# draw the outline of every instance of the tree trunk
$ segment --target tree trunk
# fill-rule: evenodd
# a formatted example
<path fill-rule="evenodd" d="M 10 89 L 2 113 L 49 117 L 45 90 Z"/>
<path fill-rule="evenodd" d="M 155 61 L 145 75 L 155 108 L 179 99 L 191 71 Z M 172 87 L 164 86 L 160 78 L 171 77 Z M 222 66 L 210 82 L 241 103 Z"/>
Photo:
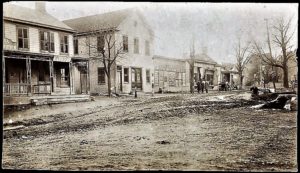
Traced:
<path fill-rule="evenodd" d="M 276 92 L 276 88 L 275 79 L 275 77 L 272 81 L 274 89 L 274 92 Z"/>
<path fill-rule="evenodd" d="M 243 78 L 242 74 L 239 74 L 240 80 L 240 89 L 244 88 L 243 87 Z"/>
<path fill-rule="evenodd" d="M 107 74 L 108 82 L 108 96 L 111 97 L 111 78 L 110 74 Z"/>
<path fill-rule="evenodd" d="M 288 73 L 288 68 L 286 64 L 283 69 L 283 84 L 284 88 L 289 88 Z"/>

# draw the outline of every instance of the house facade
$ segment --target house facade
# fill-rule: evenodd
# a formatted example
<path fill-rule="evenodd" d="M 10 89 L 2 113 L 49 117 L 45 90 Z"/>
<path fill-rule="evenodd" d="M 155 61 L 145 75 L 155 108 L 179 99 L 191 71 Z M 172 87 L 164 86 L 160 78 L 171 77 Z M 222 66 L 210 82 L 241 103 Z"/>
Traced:
<path fill-rule="evenodd" d="M 161 56 L 155 55 L 154 57 L 153 55 L 154 71 L 154 91 L 157 92 L 186 92 L 190 90 L 189 87 L 190 86 L 189 79 L 189 70 L 190 68 L 188 62 L 184 59 L 177 59 Z"/>
<path fill-rule="evenodd" d="M 194 63 L 193 75 L 194 85 L 195 89 L 198 81 L 203 80 L 207 81 L 212 89 L 218 89 L 218 84 L 223 81 L 226 81 L 232 84 L 237 82 L 237 71 L 233 68 L 229 68 L 225 65 L 221 65 L 216 62 L 210 57 L 208 56 L 206 51 L 203 51 L 202 53 L 194 55 L 193 61 L 190 57 L 178 58 L 173 58 L 155 55 L 153 58 L 154 68 L 154 91 L 156 92 L 160 91 L 167 92 L 185 92 L 190 91 L 191 80 L 190 76 L 192 67 L 191 63 Z"/>
<path fill-rule="evenodd" d="M 129 93 L 135 90 L 146 92 L 152 92 L 152 85 L 154 81 L 153 75 L 154 73 L 154 68 L 152 60 L 153 52 L 153 32 L 139 11 L 135 9 L 127 9 L 107 13 L 66 20 L 65 19 L 64 23 L 76 30 L 75 36 L 77 41 L 75 47 L 78 47 L 75 56 L 85 58 L 89 58 L 89 86 L 91 94 L 105 94 L 108 92 L 107 77 L 104 70 L 103 57 L 101 54 L 102 49 L 111 52 L 111 54 L 120 53 L 111 68 L 111 78 L 112 84 L 111 91 L 118 93 Z M 103 39 L 103 33 L 110 32 L 112 47 L 108 48 L 107 39 Z M 99 50 L 99 46 L 103 48 Z"/>
<path fill-rule="evenodd" d="M 207 81 L 208 81 L 209 85 L 212 86 L 217 86 L 218 84 L 218 79 L 220 75 L 219 76 L 218 70 L 221 70 L 215 67 L 217 67 L 217 63 L 210 57 L 207 55 L 206 51 L 202 51 L 204 52 L 200 54 L 196 54 L 194 58 L 194 78 L 195 84 L 201 79 Z"/>
<path fill-rule="evenodd" d="M 46 11 L 45 2 L 36 2 L 36 9 L 31 9 L 10 4 L 4 4 L 3 21 L 3 55 L 2 59 L 3 65 L 3 91 L 4 97 L 43 95 L 67 95 L 79 93 L 74 89 L 77 87 L 75 81 L 78 80 L 75 75 L 79 70 L 76 64 L 78 60 L 73 60 L 73 36 L 74 30 L 50 15 Z M 86 61 L 79 60 L 82 64 Z"/>
<path fill-rule="evenodd" d="M 241 86 L 240 80 L 237 69 L 236 70 L 236 65 L 231 63 L 222 63 L 220 73 L 221 71 L 221 76 L 220 81 L 224 82 L 228 82 L 230 86 L 234 85 Z"/>

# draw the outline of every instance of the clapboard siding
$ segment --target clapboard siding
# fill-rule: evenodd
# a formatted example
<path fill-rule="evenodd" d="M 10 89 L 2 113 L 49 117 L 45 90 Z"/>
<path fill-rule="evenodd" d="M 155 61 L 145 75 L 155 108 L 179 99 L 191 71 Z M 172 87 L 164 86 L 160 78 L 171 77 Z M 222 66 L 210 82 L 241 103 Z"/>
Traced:
<path fill-rule="evenodd" d="M 29 52 L 36 53 L 41 53 L 40 46 L 40 35 L 39 30 L 40 32 L 41 28 L 27 25 L 19 25 L 9 22 L 4 22 L 4 36 L 2 37 L 12 42 L 10 45 L 4 44 L 4 49 L 7 50 L 18 50 L 17 43 L 17 26 L 27 27 L 28 28 L 29 40 Z M 54 53 L 47 53 L 50 54 L 59 55 L 60 53 L 60 39 L 59 34 L 62 32 L 58 31 L 49 29 L 43 29 L 41 30 L 48 31 L 54 33 L 54 37 L 55 51 Z M 69 52 L 69 56 L 74 56 L 73 39 L 73 37 L 71 33 L 63 33 L 68 35 Z"/>
<path fill-rule="evenodd" d="M 73 41 L 73 36 L 71 35 L 68 36 L 69 51 L 69 56 L 74 56 L 74 52 Z"/>
<path fill-rule="evenodd" d="M 39 36 L 39 32 L 37 28 L 35 28 L 29 27 L 29 47 L 31 52 L 38 53 L 40 51 Z"/>
<path fill-rule="evenodd" d="M 12 48 L 13 50 L 17 49 L 16 44 L 17 44 L 16 41 L 16 25 L 10 23 L 4 22 L 4 34 L 3 38 L 5 38 L 13 42 L 15 44 L 13 45 L 12 45 L 7 46 L 9 45 L 6 46 L 4 42 L 4 48 L 11 50 Z"/>

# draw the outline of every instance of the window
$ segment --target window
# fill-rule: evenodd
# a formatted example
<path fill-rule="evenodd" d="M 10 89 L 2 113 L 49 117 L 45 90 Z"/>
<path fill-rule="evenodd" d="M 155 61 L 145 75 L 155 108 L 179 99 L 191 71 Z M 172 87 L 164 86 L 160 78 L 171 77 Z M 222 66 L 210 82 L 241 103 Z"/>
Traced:
<path fill-rule="evenodd" d="M 17 31 L 18 29 L 17 33 L 18 31 L 18 48 L 21 49 L 29 49 L 28 33 L 28 29 L 26 28 L 18 28 Z"/>
<path fill-rule="evenodd" d="M 128 36 L 123 36 L 123 50 L 124 52 L 128 52 Z"/>
<path fill-rule="evenodd" d="M 150 48 L 149 41 L 146 40 L 145 43 L 145 55 L 150 55 Z"/>
<path fill-rule="evenodd" d="M 54 33 L 52 33 L 45 31 L 40 31 L 40 43 L 41 51 L 55 52 L 54 51 Z"/>
<path fill-rule="evenodd" d="M 137 21 L 134 21 L 134 25 L 136 28 L 137 24 Z"/>
<path fill-rule="evenodd" d="M 146 82 L 149 83 L 150 83 L 150 70 L 148 68 L 146 71 Z"/>
<path fill-rule="evenodd" d="M 186 84 L 186 77 L 185 73 L 182 73 L 182 85 L 185 86 Z"/>
<path fill-rule="evenodd" d="M 99 68 L 98 69 L 98 84 L 105 84 L 105 71 L 103 67 Z"/>
<path fill-rule="evenodd" d="M 54 52 L 55 51 L 54 44 L 54 33 L 50 33 L 50 52 Z"/>
<path fill-rule="evenodd" d="M 139 52 L 139 42 L 138 38 L 135 38 L 134 41 L 134 53 L 138 54 Z"/>
<path fill-rule="evenodd" d="M 65 35 L 61 35 L 60 38 L 60 49 L 62 53 L 68 53 L 68 36 Z"/>
<path fill-rule="evenodd" d="M 98 36 L 97 39 L 97 50 L 98 52 L 102 52 L 104 49 L 105 41 L 104 36 Z"/>
<path fill-rule="evenodd" d="M 129 68 L 124 68 L 124 82 L 129 82 Z"/>
<path fill-rule="evenodd" d="M 159 84 L 159 71 L 157 70 L 155 70 L 154 75 L 154 82 L 155 86 L 158 86 Z"/>
<path fill-rule="evenodd" d="M 78 54 L 78 39 L 76 38 L 74 38 L 74 54 Z"/>
<path fill-rule="evenodd" d="M 176 85 L 176 81 L 175 77 L 176 73 L 174 72 L 168 72 L 168 78 L 169 86 L 175 86 Z"/>

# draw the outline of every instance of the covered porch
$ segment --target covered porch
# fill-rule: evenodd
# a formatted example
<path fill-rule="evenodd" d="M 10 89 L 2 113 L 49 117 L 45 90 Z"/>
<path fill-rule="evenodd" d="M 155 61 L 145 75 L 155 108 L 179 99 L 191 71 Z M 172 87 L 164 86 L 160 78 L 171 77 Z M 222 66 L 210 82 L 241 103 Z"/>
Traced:
<path fill-rule="evenodd" d="M 14 51 L 5 51 L 2 61 L 3 81 L 3 89 L 4 105 L 29 104 L 34 97 L 35 101 L 37 97 L 46 98 L 49 100 L 47 96 L 62 96 L 62 97 L 48 97 L 50 98 L 56 100 L 55 102 L 59 103 L 59 100 L 76 100 L 77 96 L 73 98 L 63 99 L 64 97 L 77 94 L 77 95 L 81 94 L 85 95 L 89 94 L 87 75 L 86 73 L 87 69 L 87 62 L 78 60 L 74 61 L 74 65 L 69 57 L 60 58 L 53 55 Z M 80 92 L 75 92 L 74 79 L 74 75 L 76 70 L 81 72 L 80 77 L 85 79 L 80 80 L 82 83 Z"/>
<path fill-rule="evenodd" d="M 20 96 L 43 95 L 49 95 L 53 91 L 51 86 L 52 80 L 52 65 L 53 67 L 52 57 L 48 55 L 42 55 L 25 53 L 13 52 L 5 52 L 2 60 L 3 66 L 3 96 Z"/>

